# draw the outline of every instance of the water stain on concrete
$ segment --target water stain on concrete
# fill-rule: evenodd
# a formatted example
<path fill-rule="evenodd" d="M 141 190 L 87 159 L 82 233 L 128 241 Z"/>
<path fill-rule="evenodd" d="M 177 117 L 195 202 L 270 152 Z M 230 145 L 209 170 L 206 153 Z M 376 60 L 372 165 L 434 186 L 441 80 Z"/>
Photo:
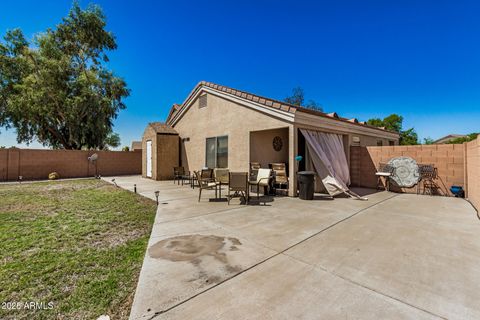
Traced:
<path fill-rule="evenodd" d="M 188 235 L 178 236 L 162 240 L 151 246 L 148 250 L 150 257 L 157 259 L 163 259 L 175 262 L 183 261 L 191 263 L 197 270 L 196 275 L 193 279 L 189 279 L 188 282 L 195 282 L 199 281 L 204 284 L 219 283 L 227 274 L 238 273 L 243 269 L 239 266 L 231 266 L 227 257 L 226 251 L 239 251 L 238 246 L 243 245 L 238 239 L 230 237 L 223 237 L 212 235 L 196 235 Z M 212 265 L 204 261 L 212 258 L 219 263 L 222 267 L 218 266 L 212 270 Z"/>
<path fill-rule="evenodd" d="M 226 262 L 226 254 L 220 251 L 225 245 L 225 237 L 221 237 L 212 235 L 185 235 L 183 236 L 178 236 L 162 240 L 156 243 L 149 248 L 149 255 L 153 258 L 159 258 L 174 261 L 190 261 L 194 264 L 198 264 L 200 262 L 198 259 L 203 256 L 212 256 L 219 260 L 219 261 Z M 238 250 L 237 246 L 242 244 L 238 239 L 229 237 L 228 239 L 231 243 L 230 250 Z"/>

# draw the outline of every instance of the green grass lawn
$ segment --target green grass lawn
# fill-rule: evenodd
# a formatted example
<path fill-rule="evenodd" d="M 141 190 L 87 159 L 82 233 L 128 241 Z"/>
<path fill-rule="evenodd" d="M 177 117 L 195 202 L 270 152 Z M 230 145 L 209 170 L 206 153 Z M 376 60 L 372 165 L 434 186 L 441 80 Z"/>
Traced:
<path fill-rule="evenodd" d="M 99 180 L 79 180 L 0 185 L 0 304 L 0 319 L 94 319 L 103 314 L 108 314 L 113 319 L 127 319 L 133 299 L 134 293 L 156 210 L 156 204 L 152 201 Z M 46 310 L 5 310 L 6 302 L 19 302 L 23 304 L 31 301 L 45 304 Z M 49 302 L 53 303 L 53 308 L 48 310 Z"/>

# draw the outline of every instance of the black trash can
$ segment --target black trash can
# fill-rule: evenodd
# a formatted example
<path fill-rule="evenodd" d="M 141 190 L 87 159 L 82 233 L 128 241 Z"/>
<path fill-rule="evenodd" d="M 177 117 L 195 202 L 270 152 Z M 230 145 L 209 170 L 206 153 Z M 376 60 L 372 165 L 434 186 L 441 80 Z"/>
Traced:
<path fill-rule="evenodd" d="M 303 200 L 313 200 L 314 196 L 314 182 L 315 172 L 311 171 L 301 171 L 297 173 L 298 177 L 299 191 L 299 198 Z"/>

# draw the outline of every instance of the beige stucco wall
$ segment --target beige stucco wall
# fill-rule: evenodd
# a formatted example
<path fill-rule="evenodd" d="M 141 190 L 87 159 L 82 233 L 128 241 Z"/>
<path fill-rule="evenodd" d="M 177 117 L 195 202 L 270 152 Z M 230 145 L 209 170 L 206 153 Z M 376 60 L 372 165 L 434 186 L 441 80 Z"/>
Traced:
<path fill-rule="evenodd" d="M 349 137 L 350 145 L 357 146 L 377 146 L 377 141 L 382 141 L 382 146 L 389 146 L 389 141 L 393 141 L 394 145 L 398 145 L 398 140 L 396 139 L 390 139 L 372 136 L 357 134 L 349 134 Z M 359 137 L 360 139 L 360 143 L 356 143 L 353 141 L 354 137 Z"/>
<path fill-rule="evenodd" d="M 278 162 L 289 163 L 289 132 L 287 128 L 250 132 L 250 162 L 260 162 L 261 166 L 267 168 L 269 163 Z M 273 146 L 273 141 L 276 136 L 280 137 L 283 145 L 280 151 L 276 151 Z"/>
<path fill-rule="evenodd" d="M 263 116 L 260 112 L 216 96 L 212 94 L 208 94 L 207 99 L 207 107 L 203 108 L 199 108 L 198 103 L 198 98 L 190 107 L 190 108 L 174 126 L 175 130 L 179 133 L 180 138 L 190 140 L 182 142 L 182 165 L 190 170 L 198 170 L 205 166 L 206 148 L 206 138 L 220 136 L 228 136 L 228 166 L 231 171 L 248 171 L 250 159 L 250 132 L 254 131 L 286 127 L 291 129 L 292 125 L 286 122 L 270 116 Z"/>

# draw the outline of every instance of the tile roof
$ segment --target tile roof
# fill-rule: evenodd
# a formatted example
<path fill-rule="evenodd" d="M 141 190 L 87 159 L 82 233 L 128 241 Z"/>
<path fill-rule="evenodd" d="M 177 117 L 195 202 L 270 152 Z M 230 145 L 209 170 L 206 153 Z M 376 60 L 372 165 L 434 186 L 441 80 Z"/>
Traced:
<path fill-rule="evenodd" d="M 178 134 L 176 130 L 169 125 L 165 123 L 159 122 L 152 122 L 148 124 L 150 125 L 149 126 L 154 129 L 156 133 L 171 134 Z"/>
<path fill-rule="evenodd" d="M 291 104 L 281 101 L 265 97 L 244 91 L 235 89 L 225 86 L 205 81 L 200 81 L 195 87 L 182 105 L 174 104 L 167 119 L 168 123 L 173 117 L 188 100 L 189 97 L 201 87 L 207 87 L 218 91 L 237 96 L 244 99 L 252 101 L 256 103 L 262 104 L 268 107 L 291 113 L 298 111 L 336 120 L 349 123 L 360 126 L 375 129 L 382 131 L 389 131 L 384 128 L 381 128 L 369 125 L 363 121 L 361 122 L 354 118 L 355 119 L 342 118 L 336 112 L 329 113 L 325 113 L 317 110 L 313 110 L 308 108 Z"/>

